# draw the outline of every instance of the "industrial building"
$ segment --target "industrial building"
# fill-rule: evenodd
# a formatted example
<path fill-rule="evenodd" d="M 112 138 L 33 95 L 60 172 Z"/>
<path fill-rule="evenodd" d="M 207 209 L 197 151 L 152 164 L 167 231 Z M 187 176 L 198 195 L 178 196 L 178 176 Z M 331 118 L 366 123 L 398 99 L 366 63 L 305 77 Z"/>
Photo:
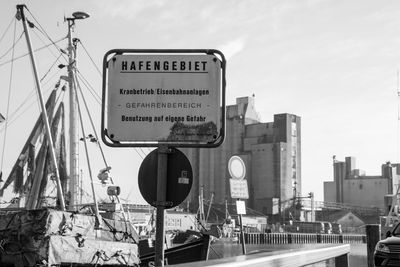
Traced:
<path fill-rule="evenodd" d="M 301 194 L 301 118 L 291 114 L 275 114 L 273 122 L 262 123 L 258 114 L 255 109 L 255 101 L 254 96 L 237 98 L 235 105 L 227 106 L 226 115 L 226 137 L 224 142 L 220 147 L 211 149 L 186 148 L 182 149 L 191 162 L 193 171 L 193 185 L 190 194 L 186 200 L 194 210 L 198 205 L 201 191 L 205 200 L 211 200 L 215 203 L 231 202 L 228 163 L 231 156 L 240 156 L 246 167 L 246 175 L 249 191 L 248 207 L 266 215 L 279 214 L 282 207 L 296 196 Z"/>
<path fill-rule="evenodd" d="M 398 176 L 399 164 L 392 164 L 388 162 L 381 165 L 381 175 L 366 175 L 365 171 L 356 168 L 356 161 L 355 157 L 346 157 L 344 161 L 338 161 L 335 156 L 333 159 L 333 165 L 334 181 L 328 181 L 324 182 L 324 202 L 333 202 L 362 207 L 375 207 L 383 210 L 387 210 L 394 192 L 394 188 L 398 183 Z"/>

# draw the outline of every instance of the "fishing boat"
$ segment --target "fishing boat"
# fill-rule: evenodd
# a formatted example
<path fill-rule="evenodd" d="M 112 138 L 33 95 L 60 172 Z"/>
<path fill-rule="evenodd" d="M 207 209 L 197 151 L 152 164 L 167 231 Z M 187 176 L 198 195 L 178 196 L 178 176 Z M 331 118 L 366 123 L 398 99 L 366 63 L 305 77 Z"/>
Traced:
<path fill-rule="evenodd" d="M 18 157 L 9 174 L 5 177 L 0 169 L 1 182 L 0 191 L 1 208 L 0 213 L 0 267 L 42 266 L 154 266 L 155 251 L 151 239 L 141 239 L 129 218 L 129 212 L 124 209 L 119 197 L 120 188 L 115 185 L 110 175 L 111 168 L 107 163 L 104 153 L 98 140 L 92 117 L 88 115 L 88 123 L 84 123 L 82 113 L 89 110 L 80 86 L 79 71 L 76 65 L 77 47 L 81 40 L 71 37 L 76 21 L 90 17 L 86 12 L 74 12 L 70 18 L 65 18 L 68 28 L 67 40 L 68 44 L 66 50 L 59 47 L 57 43 L 46 35 L 60 53 L 53 66 L 67 70 L 67 75 L 61 75 L 45 102 L 42 94 L 41 81 L 36 68 L 36 60 L 30 37 L 30 28 L 39 30 L 42 34 L 45 30 L 26 16 L 25 11 L 28 10 L 25 5 L 17 5 L 16 18 L 22 22 L 24 35 L 28 46 L 41 112 L 20 152 Z M 165 263 L 174 264 L 207 259 L 210 240 L 209 235 L 198 232 L 196 238 L 165 250 Z M 112 204 L 117 204 L 121 209 L 113 211 L 119 216 L 104 216 L 99 206 L 94 187 L 94 180 L 87 148 L 89 142 L 95 142 L 101 153 L 104 165 L 97 175 L 100 183 L 107 187 L 107 194 Z M 78 142 L 83 142 L 91 187 L 91 201 L 85 204 L 81 203 L 83 192 L 79 185 L 82 181 L 77 158 L 79 151 Z M 66 127 L 66 109 L 61 97 L 67 90 L 69 94 L 68 127 Z M 11 190 L 14 197 L 8 202 L 4 200 L 6 194 Z M 91 125 L 94 134 L 86 134 L 85 126 Z M 7 125 L 8 116 L 1 116 L 3 125 Z M 59 63 L 63 57 L 65 62 Z"/>

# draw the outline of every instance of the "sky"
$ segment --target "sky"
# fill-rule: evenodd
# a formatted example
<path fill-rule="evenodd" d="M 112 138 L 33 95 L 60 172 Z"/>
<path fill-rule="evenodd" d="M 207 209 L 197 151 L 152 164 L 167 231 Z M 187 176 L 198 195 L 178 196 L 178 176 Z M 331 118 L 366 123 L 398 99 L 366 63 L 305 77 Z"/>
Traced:
<path fill-rule="evenodd" d="M 236 98 L 255 94 L 255 107 L 263 122 L 272 122 L 274 114 L 289 113 L 300 116 L 302 120 L 302 188 L 304 197 L 311 191 L 315 193 L 316 200 L 323 200 L 323 181 L 333 181 L 332 156 L 341 161 L 347 156 L 356 156 L 357 167 L 366 171 L 366 175 L 380 175 L 380 165 L 386 162 L 399 162 L 398 77 L 400 58 L 400 18 L 397 11 L 400 7 L 400 1 L 358 0 L 342 1 L 328 0 L 241 0 L 220 1 L 150 0 L 85 0 L 51 0 L 24 2 L 30 11 L 54 41 L 65 36 L 67 27 L 63 20 L 77 10 L 91 14 L 89 19 L 77 22 L 74 34 L 79 37 L 96 65 L 101 68 L 104 54 L 111 49 L 119 48 L 142 49 L 219 49 L 227 59 L 226 78 L 227 82 L 226 101 L 228 105 L 235 104 Z M 30 62 L 26 58 L 15 62 L 12 80 L 10 64 L 1 65 L 5 60 L 2 56 L 12 43 L 13 26 L 0 42 L 0 114 L 7 114 L 7 103 L 10 102 L 9 114 L 34 90 L 31 69 L 25 69 Z M 142 159 L 149 149 L 111 148 L 104 146 L 114 180 L 122 187 L 121 197 L 129 202 L 144 203 L 137 186 L 137 174 Z M 16 159 L 34 119 L 33 115 L 39 108 L 36 103 L 20 117 L 29 119 L 31 124 L 26 123 L 9 125 L 5 143 L 4 141 L 4 122 L 0 129 L 0 147 L 5 155 L 2 165 L 3 172 L 7 173 Z M 101 77 L 84 51 L 80 50 L 77 55 L 84 57 L 77 62 L 79 69 L 91 83 L 95 91 L 101 96 Z M 8 0 L 0 3 L 0 36 L 5 32 L 16 11 L 15 5 L 23 2 Z M 54 58 L 48 57 L 43 58 L 44 52 L 40 50 L 37 54 L 39 74 L 44 74 Z M 98 133 L 100 129 L 101 106 L 92 99 L 91 104 Z M 25 40 L 21 40 L 14 55 L 20 55 L 26 48 Z M 18 91 L 8 100 L 9 84 Z M 37 37 L 33 47 L 44 46 Z M 21 33 L 21 25 L 17 24 L 17 33 Z"/>

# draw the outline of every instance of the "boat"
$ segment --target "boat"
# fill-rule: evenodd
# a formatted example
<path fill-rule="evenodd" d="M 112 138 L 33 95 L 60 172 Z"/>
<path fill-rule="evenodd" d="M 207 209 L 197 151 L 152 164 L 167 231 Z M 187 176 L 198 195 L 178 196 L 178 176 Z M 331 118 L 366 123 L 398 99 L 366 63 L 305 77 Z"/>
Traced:
<path fill-rule="evenodd" d="M 179 264 L 198 261 L 203 261 L 208 259 L 209 250 L 209 246 L 210 236 L 206 235 L 203 237 L 198 239 L 181 245 L 169 248 L 165 250 L 165 264 L 168 265 L 175 264 Z M 154 252 L 147 254 L 142 254 L 140 257 L 141 265 L 146 266 L 152 266 L 154 263 Z"/>
<path fill-rule="evenodd" d="M 72 37 L 72 31 L 75 26 L 75 21 L 89 17 L 85 12 L 76 12 L 69 18 L 64 19 L 68 25 L 68 50 L 57 48 L 68 63 L 57 65 L 59 69 L 67 68 L 67 74 L 60 77 L 46 102 L 43 99 L 40 79 L 37 74 L 34 53 L 30 39 L 29 28 L 39 27 L 34 24 L 35 19 L 28 20 L 25 14 L 26 5 L 18 5 L 16 18 L 22 22 L 36 83 L 37 92 L 41 108 L 41 113 L 29 135 L 13 167 L 7 177 L 1 173 L 0 200 L 4 199 L 4 194 L 12 189 L 14 196 L 5 208 L 3 200 L 0 210 L 0 267 L 42 266 L 154 266 L 155 252 L 152 239 L 139 238 L 136 227 L 132 223 L 119 198 L 120 188 L 114 184 L 110 176 L 111 167 L 107 163 L 90 116 L 90 121 L 94 134 L 86 135 L 82 115 L 84 107 L 88 110 L 85 100 L 78 101 L 84 98 L 77 77 L 76 58 L 76 49 L 80 40 Z M 176 245 L 165 250 L 165 263 L 174 264 L 207 259 L 210 242 L 209 235 L 198 232 L 197 238 Z M 94 188 L 94 183 L 87 146 L 87 142 L 95 142 L 100 149 L 105 166 L 96 177 L 107 187 L 107 194 L 113 204 L 118 204 L 122 209 L 113 211 L 119 216 L 105 217 L 99 207 Z M 77 146 L 80 140 L 84 143 L 92 192 L 90 202 L 86 204 L 79 203 L 78 199 L 82 194 L 79 184 L 80 175 L 76 160 Z M 66 111 L 59 95 L 65 92 L 69 88 L 69 134 L 65 134 L 66 130 L 65 123 Z M 8 116 L 2 117 L 1 124 L 7 124 Z M 78 129 L 79 125 L 83 137 L 79 138 Z M 67 162 L 71 163 L 68 175 Z M 70 145 L 68 155 L 66 144 Z M 71 139 L 68 143 L 66 137 Z"/>

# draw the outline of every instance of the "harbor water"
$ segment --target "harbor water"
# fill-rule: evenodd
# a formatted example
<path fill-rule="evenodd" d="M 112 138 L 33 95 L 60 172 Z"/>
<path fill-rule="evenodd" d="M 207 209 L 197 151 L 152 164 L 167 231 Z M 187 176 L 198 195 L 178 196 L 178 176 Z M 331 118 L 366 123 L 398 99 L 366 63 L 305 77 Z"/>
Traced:
<path fill-rule="evenodd" d="M 242 248 L 241 244 L 234 243 L 230 242 L 223 242 L 217 241 L 212 244 L 210 248 L 209 259 L 214 259 L 238 256 L 242 255 Z M 312 244 L 256 244 L 258 245 L 250 244 L 246 244 L 246 250 L 247 254 L 251 253 L 260 252 L 269 252 L 283 250 L 286 252 L 291 249 L 297 249 L 301 248 L 308 249 L 312 249 L 314 245 Z M 367 249 L 366 244 L 350 244 L 349 265 L 351 267 L 367 267 Z M 311 267 L 335 267 L 334 259 L 321 262 L 310 265 L 307 266 Z"/>

